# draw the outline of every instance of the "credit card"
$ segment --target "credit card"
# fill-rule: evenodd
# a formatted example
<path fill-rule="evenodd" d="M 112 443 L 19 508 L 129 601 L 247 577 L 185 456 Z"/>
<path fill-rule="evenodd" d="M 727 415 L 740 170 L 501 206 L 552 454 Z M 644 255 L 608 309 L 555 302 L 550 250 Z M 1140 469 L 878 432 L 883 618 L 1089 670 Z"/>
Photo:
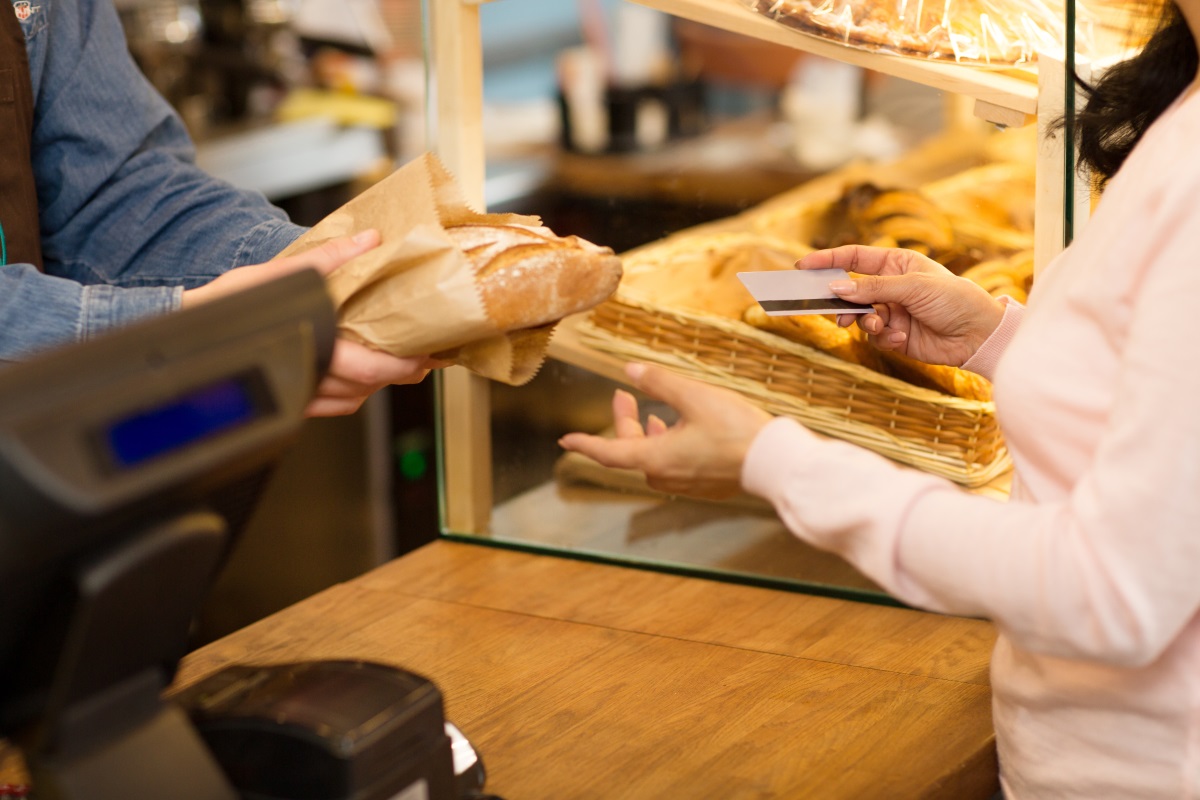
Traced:
<path fill-rule="evenodd" d="M 849 302 L 837 297 L 828 287 L 831 282 L 850 279 L 848 273 L 843 269 L 832 268 L 828 269 L 739 272 L 737 276 L 768 315 L 777 316 L 812 314 L 861 314 L 874 312 L 873 306 Z"/>

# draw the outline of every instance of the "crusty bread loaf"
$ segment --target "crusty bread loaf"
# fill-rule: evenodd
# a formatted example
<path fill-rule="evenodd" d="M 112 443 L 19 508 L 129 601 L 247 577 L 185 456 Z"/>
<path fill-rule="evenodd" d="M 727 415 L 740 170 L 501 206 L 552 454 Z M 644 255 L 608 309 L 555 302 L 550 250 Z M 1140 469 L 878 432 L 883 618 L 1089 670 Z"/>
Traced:
<path fill-rule="evenodd" d="M 622 274 L 621 261 L 609 248 L 599 247 L 577 237 L 559 237 L 547 229 L 513 225 L 472 223 L 447 227 L 445 231 L 475 266 L 477 282 L 488 317 L 504 332 L 545 325 L 593 307 L 608 298 L 616 289 Z"/>

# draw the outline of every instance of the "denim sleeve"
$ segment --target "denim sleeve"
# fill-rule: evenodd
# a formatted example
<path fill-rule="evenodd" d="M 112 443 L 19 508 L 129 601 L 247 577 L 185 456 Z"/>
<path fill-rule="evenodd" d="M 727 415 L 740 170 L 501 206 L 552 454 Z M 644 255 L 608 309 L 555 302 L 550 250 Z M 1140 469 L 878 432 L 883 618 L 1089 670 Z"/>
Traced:
<path fill-rule="evenodd" d="M 5 334 L 0 335 L 0 362 L 22 361 L 46 349 L 79 341 L 146 316 L 166 313 L 178 308 L 183 288 L 170 286 L 125 288 L 104 284 L 84 285 L 72 280 L 39 272 L 30 264 L 11 264 L 0 268 L 0 325 L 4 325 Z"/>
<path fill-rule="evenodd" d="M 6 331 L 23 331 L 12 346 L 0 341 L 0 357 L 85 338 L 145 316 L 178 308 L 181 289 L 200 285 L 234 267 L 268 260 L 303 232 L 258 193 L 238 190 L 195 167 L 193 145 L 178 116 L 142 75 L 130 56 L 116 11 L 108 0 L 41 0 L 39 13 L 25 24 L 35 104 L 33 163 L 38 194 L 45 276 L 15 264 L 0 269 L 0 323 Z"/>

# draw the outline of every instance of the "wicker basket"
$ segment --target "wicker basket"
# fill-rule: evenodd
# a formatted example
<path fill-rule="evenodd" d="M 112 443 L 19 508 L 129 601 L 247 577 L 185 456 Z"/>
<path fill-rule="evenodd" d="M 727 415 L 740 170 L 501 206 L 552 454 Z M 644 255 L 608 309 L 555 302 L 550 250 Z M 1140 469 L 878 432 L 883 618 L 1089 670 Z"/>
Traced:
<path fill-rule="evenodd" d="M 851 164 L 727 219 L 677 233 L 624 254 L 625 275 L 615 297 L 597 307 L 577 329 L 584 344 L 622 359 L 662 364 L 684 374 L 737 391 L 773 413 L 791 416 L 815 431 L 859 444 L 901 462 L 976 489 L 991 483 L 1012 468 L 991 401 L 965 399 L 917 386 L 742 322 L 737 296 L 746 304 L 753 301 L 736 280 L 736 270 L 792 268 L 795 259 L 811 251 L 826 223 L 826 212 L 851 183 L 869 181 L 885 187 L 916 187 L 946 212 L 967 248 L 992 258 L 1015 262 L 1032 241 L 1023 209 L 1032 206 L 1032 157 L 1036 143 L 1031 130 L 991 136 L 983 141 L 938 140 L 890 165 Z"/>
<path fill-rule="evenodd" d="M 588 345 L 623 359 L 661 364 L 683 374 L 739 392 L 772 413 L 791 416 L 813 430 L 867 447 L 888 457 L 970 487 L 982 486 L 1007 471 L 1011 465 L 995 416 L 993 403 L 961 399 L 912 385 L 759 330 L 743 322 L 664 308 L 620 293 L 594 310 L 578 331 Z"/>

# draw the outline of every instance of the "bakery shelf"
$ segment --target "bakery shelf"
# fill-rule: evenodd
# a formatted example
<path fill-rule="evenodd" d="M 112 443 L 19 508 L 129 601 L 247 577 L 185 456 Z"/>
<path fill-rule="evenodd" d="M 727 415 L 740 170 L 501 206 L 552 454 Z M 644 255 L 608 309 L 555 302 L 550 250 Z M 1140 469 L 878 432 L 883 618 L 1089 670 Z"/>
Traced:
<path fill-rule="evenodd" d="M 954 94 L 967 96 L 992 106 L 1031 116 L 1036 115 L 1038 94 L 1036 70 L 1030 69 L 1000 70 L 870 52 L 849 47 L 789 28 L 749 9 L 736 0 L 632 0 L 639 4 L 699 23 L 782 45 L 936 88 Z"/>

